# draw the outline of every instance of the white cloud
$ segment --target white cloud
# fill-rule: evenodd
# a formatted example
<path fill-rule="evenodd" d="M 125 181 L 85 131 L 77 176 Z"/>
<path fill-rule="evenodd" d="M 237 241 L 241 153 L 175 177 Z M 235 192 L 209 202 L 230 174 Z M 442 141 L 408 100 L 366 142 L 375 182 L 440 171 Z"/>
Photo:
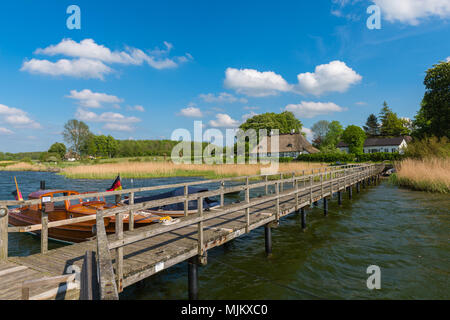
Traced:
<path fill-rule="evenodd" d="M 246 110 L 255 110 L 259 109 L 259 107 L 253 106 L 244 106 L 243 109 Z"/>
<path fill-rule="evenodd" d="M 225 73 L 226 75 L 224 82 L 226 88 L 232 89 L 241 94 L 254 97 L 261 97 L 275 95 L 281 92 L 286 92 L 291 90 L 291 86 L 283 79 L 283 77 L 271 71 L 262 72 L 252 69 L 241 69 L 227 68 Z"/>
<path fill-rule="evenodd" d="M 181 110 L 179 114 L 180 116 L 189 117 L 194 117 L 198 118 L 203 117 L 203 115 L 200 109 L 192 106 L 190 107 L 189 107 L 182 109 Z"/>
<path fill-rule="evenodd" d="M 0 121 L 11 125 L 15 127 L 25 127 L 35 129 L 41 128 L 40 124 L 30 118 L 26 112 L 22 110 L 17 108 L 9 107 L 5 105 L 0 104 Z"/>
<path fill-rule="evenodd" d="M 447 57 L 446 61 L 449 62 L 450 62 L 450 56 L 448 57 Z"/>
<path fill-rule="evenodd" d="M 61 55 L 73 58 L 72 60 L 65 59 L 61 59 L 55 62 L 44 60 L 33 59 L 24 62 L 21 70 L 36 73 L 46 74 L 55 76 L 62 75 L 85 78 L 92 78 L 103 79 L 104 75 L 112 72 L 113 70 L 104 64 L 142 65 L 145 61 L 150 66 L 156 69 L 176 68 L 179 64 L 193 59 L 190 54 L 180 57 L 169 58 L 164 56 L 169 53 L 173 45 L 165 41 L 166 50 L 161 50 L 157 49 L 149 52 L 149 55 L 140 49 L 129 47 L 125 47 L 125 51 L 112 51 L 103 45 L 99 45 L 92 39 L 83 39 L 79 43 L 70 39 L 63 39 L 60 43 L 35 50 L 34 54 L 39 54 L 51 56 Z"/>
<path fill-rule="evenodd" d="M 135 117 L 127 117 L 119 113 L 110 112 L 106 112 L 99 114 L 86 110 L 82 108 L 78 108 L 75 115 L 77 119 L 88 122 L 96 122 L 117 123 L 123 125 L 139 122 L 142 120 Z"/>
<path fill-rule="evenodd" d="M 117 131 L 133 131 L 133 129 L 130 125 L 124 124 L 112 123 L 108 123 L 103 126 L 103 129 Z"/>
<path fill-rule="evenodd" d="M 262 72 L 252 69 L 241 69 L 227 68 L 224 82 L 224 86 L 237 92 L 248 96 L 261 97 L 275 95 L 281 92 L 292 92 L 300 94 L 305 94 L 320 95 L 327 92 L 346 92 L 350 86 L 361 81 L 362 77 L 353 70 L 347 66 L 344 62 L 336 60 L 326 64 L 316 66 L 314 73 L 309 72 L 297 74 L 298 84 L 289 84 L 282 76 L 271 71 L 266 72 Z M 204 99 L 217 100 L 218 98 L 211 94 L 202 96 Z"/>
<path fill-rule="evenodd" d="M 145 108 L 141 105 L 137 105 L 133 106 L 128 106 L 127 109 L 128 110 L 134 111 L 145 112 Z"/>
<path fill-rule="evenodd" d="M 6 128 L 0 127 L 0 135 L 6 135 L 13 134 L 13 131 L 10 130 Z"/>
<path fill-rule="evenodd" d="M 29 72 L 33 74 L 44 74 L 54 76 L 69 76 L 79 78 L 85 78 L 90 79 L 90 78 L 103 80 L 105 75 L 111 73 L 113 70 L 100 61 L 82 58 L 73 60 L 61 59 L 56 62 L 45 60 L 32 59 L 24 62 L 20 70 Z"/>
<path fill-rule="evenodd" d="M 368 104 L 366 102 L 360 101 L 358 102 L 357 102 L 354 104 L 361 106 L 365 106 Z"/>
<path fill-rule="evenodd" d="M 209 125 L 212 127 L 221 128 L 235 128 L 239 126 L 239 121 L 232 119 L 229 115 L 220 113 L 216 115 L 216 119 L 214 120 L 209 121 Z"/>
<path fill-rule="evenodd" d="M 341 112 L 347 109 L 338 106 L 334 103 L 329 102 L 325 103 L 319 102 L 309 102 L 303 101 L 299 104 L 290 104 L 285 107 L 285 110 L 293 112 L 297 117 L 310 118 L 320 115 L 328 114 L 334 112 Z"/>
<path fill-rule="evenodd" d="M 88 89 L 85 89 L 81 91 L 71 90 L 69 95 L 65 97 L 77 100 L 81 106 L 93 108 L 97 108 L 102 107 L 102 103 L 112 103 L 114 104 L 122 102 L 123 100 L 114 95 L 110 95 L 103 93 L 95 93 Z"/>
<path fill-rule="evenodd" d="M 242 103 L 248 103 L 247 99 L 243 98 L 238 98 L 231 94 L 224 92 L 221 93 L 217 95 L 217 96 L 211 93 L 207 94 L 201 94 L 198 96 L 206 102 L 211 103 L 217 102 L 218 103 L 233 103 L 238 101 Z"/>
<path fill-rule="evenodd" d="M 422 19 L 434 16 L 444 19 L 450 17 L 450 1 L 446 0 L 373 0 L 381 9 L 382 17 L 391 22 L 396 22 L 396 21 L 412 25 L 418 25 Z"/>
<path fill-rule="evenodd" d="M 361 81 L 362 77 L 353 70 L 347 66 L 344 62 L 336 60 L 329 63 L 317 66 L 314 73 L 306 72 L 298 75 L 298 84 L 295 89 L 301 93 L 319 95 L 328 92 L 344 92 L 352 85 Z"/>
<path fill-rule="evenodd" d="M 304 127 L 303 126 L 301 131 L 305 133 L 306 135 L 306 139 L 311 142 L 313 140 L 314 134 L 311 129 Z"/>
<path fill-rule="evenodd" d="M 252 111 L 251 111 L 248 113 L 243 115 L 242 117 L 242 121 L 244 122 L 248 119 L 253 117 L 254 116 L 258 115 L 259 114 Z"/>

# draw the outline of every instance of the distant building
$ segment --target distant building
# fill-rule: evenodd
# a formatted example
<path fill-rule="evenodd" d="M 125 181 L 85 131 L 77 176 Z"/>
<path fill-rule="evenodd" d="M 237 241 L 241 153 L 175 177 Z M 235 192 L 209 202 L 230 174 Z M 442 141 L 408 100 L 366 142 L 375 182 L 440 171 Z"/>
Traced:
<path fill-rule="evenodd" d="M 303 154 L 317 153 L 319 150 L 313 147 L 306 139 L 301 133 L 292 132 L 288 134 L 279 134 L 279 151 L 272 150 L 271 143 L 271 137 L 269 136 L 263 137 L 259 144 L 255 147 L 253 149 L 250 153 L 251 156 L 256 156 L 258 153 L 261 154 L 267 153 L 267 156 L 272 157 L 291 157 L 296 158 L 298 155 Z"/>
<path fill-rule="evenodd" d="M 80 159 L 80 156 L 76 153 L 72 151 L 67 152 L 64 156 L 63 159 L 67 161 L 72 162 Z"/>
<path fill-rule="evenodd" d="M 399 136 L 401 137 L 384 138 L 378 137 L 380 138 L 367 138 L 364 143 L 363 150 L 364 153 L 368 153 L 385 152 L 394 153 L 396 152 L 403 153 L 408 144 L 412 139 L 410 136 L 403 136 L 405 137 Z M 341 141 L 335 146 L 340 150 L 348 153 L 349 151 L 348 144 Z"/>

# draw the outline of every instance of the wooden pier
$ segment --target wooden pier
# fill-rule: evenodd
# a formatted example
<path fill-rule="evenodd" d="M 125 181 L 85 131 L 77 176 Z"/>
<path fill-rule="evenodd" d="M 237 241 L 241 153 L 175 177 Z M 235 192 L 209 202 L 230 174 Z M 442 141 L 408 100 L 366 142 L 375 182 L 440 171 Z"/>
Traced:
<path fill-rule="evenodd" d="M 198 295 L 198 266 L 207 264 L 207 251 L 261 227 L 265 228 L 265 246 L 267 254 L 272 252 L 271 228 L 276 227 L 282 217 L 295 212 L 301 213 L 301 227 L 306 228 L 306 208 L 322 199 L 325 216 L 328 212 L 328 203 L 333 194 L 337 194 L 338 203 L 342 204 L 342 193 L 346 191 L 351 200 L 353 187 L 359 192 L 361 186 L 375 184 L 384 168 L 384 164 L 362 164 L 320 168 L 309 173 L 301 172 L 282 173 L 214 180 L 95 193 L 89 196 L 116 196 L 117 201 L 124 195 L 129 195 L 130 204 L 111 209 L 103 210 L 92 216 L 49 222 L 43 211 L 41 224 L 27 227 L 8 227 L 8 208 L 13 206 L 39 204 L 41 200 L 11 201 L 0 201 L 0 299 L 118 299 L 123 289 L 172 266 L 188 260 L 189 299 L 196 299 Z M 198 212 L 176 219 L 176 223 L 166 225 L 159 223 L 133 229 L 133 215 L 143 209 L 176 203 L 186 203 L 193 200 L 198 201 Z M 48 251 L 48 228 L 80 222 L 96 219 L 96 237 L 92 240 Z M 8 257 L 8 232 L 26 232 L 38 230 L 41 234 L 41 253 L 22 257 Z M 185 186 L 185 195 L 134 204 L 135 194 L 155 190 L 170 189 Z M 187 194 L 188 186 L 202 184 L 217 185 L 217 189 L 195 194 Z M 116 233 L 110 235 L 106 234 L 103 217 L 116 216 Z M 204 211 L 202 205 L 205 197 L 219 197 L 221 206 Z M 245 194 L 244 201 L 228 204 L 224 203 L 225 194 L 241 192 Z M 54 198 L 51 202 L 78 199 L 80 195 Z M 123 218 L 130 214 L 130 230 L 123 230 Z M 233 180 L 240 181 L 239 185 L 225 186 Z"/>

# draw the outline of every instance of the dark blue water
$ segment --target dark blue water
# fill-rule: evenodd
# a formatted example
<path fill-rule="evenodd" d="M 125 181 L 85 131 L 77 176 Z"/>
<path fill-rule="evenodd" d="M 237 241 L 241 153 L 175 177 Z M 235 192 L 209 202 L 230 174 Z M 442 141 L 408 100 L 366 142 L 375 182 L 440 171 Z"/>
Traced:
<path fill-rule="evenodd" d="M 354 193 L 351 202 L 345 194 L 343 205 L 338 207 L 336 199 L 330 200 L 328 216 L 324 218 L 322 208 L 307 209 L 308 228 L 303 232 L 300 226 L 299 215 L 293 215 L 283 218 L 279 228 L 273 230 L 273 256 L 267 259 L 264 250 L 264 229 L 260 228 L 249 234 L 234 240 L 227 246 L 213 249 L 208 252 L 208 264 L 199 269 L 200 299 L 309 299 L 313 298 L 346 299 L 450 299 L 450 233 L 450 196 L 403 189 L 384 183 L 364 190 L 359 194 Z M 121 294 L 121 299 L 187 299 L 187 266 L 184 262 L 146 279 L 142 285 L 129 287 Z M 46 180 L 48 188 L 72 188 L 78 191 L 105 190 L 113 182 L 105 180 L 72 180 L 50 173 L 22 172 L 18 173 L 0 172 L 0 199 L 12 199 L 10 193 L 14 188 L 13 176 L 17 175 L 23 195 L 39 188 L 39 180 Z M 40 251 L 40 239 L 24 234 L 10 234 L 10 254 L 21 255 Z M 159 179 L 123 179 L 124 188 L 193 181 L 201 178 L 163 178 Z M 378 265 L 381 270 L 381 290 L 369 290 L 366 285 L 367 276 L 366 270 L 369 265 Z M 237 199 L 226 199 L 227 203 Z"/>

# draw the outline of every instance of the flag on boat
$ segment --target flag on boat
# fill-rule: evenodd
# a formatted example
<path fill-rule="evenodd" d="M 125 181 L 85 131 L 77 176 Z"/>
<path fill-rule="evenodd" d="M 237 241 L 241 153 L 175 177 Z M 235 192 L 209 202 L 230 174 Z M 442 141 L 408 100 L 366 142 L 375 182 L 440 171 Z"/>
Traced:
<path fill-rule="evenodd" d="M 122 188 L 120 174 L 119 174 L 113 183 L 110 189 L 105 190 L 107 191 L 113 191 L 122 190 Z"/>
<path fill-rule="evenodd" d="M 23 201 L 23 198 L 18 186 L 18 184 L 16 178 L 17 177 L 14 177 L 16 188 L 16 190 L 12 192 L 12 193 L 17 201 Z"/>

